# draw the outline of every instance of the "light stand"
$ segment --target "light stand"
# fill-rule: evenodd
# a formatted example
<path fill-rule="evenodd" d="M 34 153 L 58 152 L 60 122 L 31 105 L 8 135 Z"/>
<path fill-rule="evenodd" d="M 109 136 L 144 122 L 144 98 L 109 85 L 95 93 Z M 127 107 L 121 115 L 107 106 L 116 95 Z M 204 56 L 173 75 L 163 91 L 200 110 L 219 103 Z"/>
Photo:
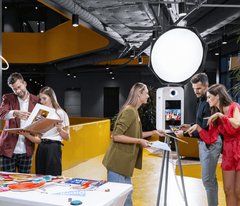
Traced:
<path fill-rule="evenodd" d="M 207 52 L 207 48 L 205 43 L 199 34 L 193 28 L 179 27 L 173 27 L 163 33 L 159 37 L 154 43 L 151 50 L 150 67 L 162 84 L 176 86 L 185 85 L 194 74 L 203 70 Z M 157 115 L 157 129 L 164 130 L 169 129 L 166 124 L 166 114 L 167 110 L 179 110 L 180 108 L 181 122 L 184 119 L 182 115 L 184 111 L 182 106 L 183 102 L 182 96 L 172 92 L 171 90 L 166 90 L 159 88 L 163 95 L 160 95 L 157 102 L 160 102 L 162 106 L 156 108 L 157 111 L 161 111 L 161 115 Z M 164 206 L 167 204 L 168 171 L 169 165 L 169 151 L 164 150 L 163 155 L 162 166 L 160 175 L 158 197 L 157 202 L 157 206 L 159 206 L 161 197 L 161 193 L 164 175 L 165 175 Z M 179 154 L 177 141 L 183 141 L 166 133 L 165 137 L 165 141 L 169 146 L 169 138 L 173 138 L 175 146 L 180 169 L 180 173 L 184 197 L 185 205 L 188 206 L 182 171 L 181 160 Z M 180 6 L 185 5 L 180 2 Z M 179 100 L 181 104 L 179 108 Z M 160 120 L 164 118 L 164 122 Z"/>
<path fill-rule="evenodd" d="M 157 200 L 157 205 L 155 206 L 159 206 L 160 204 L 161 197 L 161 193 L 163 182 L 163 178 L 165 174 L 165 179 L 164 198 L 164 206 L 168 205 L 167 204 L 167 194 L 168 180 L 169 162 L 169 151 L 164 150 L 163 153 L 162 163 L 161 167 L 159 183 L 158 193 Z M 182 186 L 184 198 L 185 206 L 188 206 L 187 198 L 186 193 L 184 181 L 183 176 L 181 160 L 179 153 L 177 141 L 178 141 L 178 138 L 173 138 L 177 155 L 180 170 L 180 174 Z M 166 134 L 164 142 L 170 146 L 170 141 L 171 135 Z M 165 167 L 166 165 L 166 169 Z"/>

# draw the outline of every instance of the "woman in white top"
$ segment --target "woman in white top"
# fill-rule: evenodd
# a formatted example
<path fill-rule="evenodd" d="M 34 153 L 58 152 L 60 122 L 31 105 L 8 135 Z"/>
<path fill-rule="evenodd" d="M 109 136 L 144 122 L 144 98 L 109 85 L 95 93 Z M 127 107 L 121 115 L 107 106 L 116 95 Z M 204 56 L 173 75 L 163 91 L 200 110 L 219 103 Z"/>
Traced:
<path fill-rule="evenodd" d="M 62 109 L 58 103 L 55 93 L 52 88 L 46 86 L 40 90 L 39 96 L 41 104 L 55 109 L 55 113 L 49 114 L 47 118 L 62 120 L 62 123 L 57 123 L 54 128 L 50 129 L 41 136 L 34 136 L 28 133 L 28 134 L 25 133 L 23 134 L 33 142 L 39 144 L 37 149 L 36 156 L 36 174 L 49 175 L 58 176 L 62 174 L 62 140 L 69 140 L 69 119 L 67 113 Z"/>

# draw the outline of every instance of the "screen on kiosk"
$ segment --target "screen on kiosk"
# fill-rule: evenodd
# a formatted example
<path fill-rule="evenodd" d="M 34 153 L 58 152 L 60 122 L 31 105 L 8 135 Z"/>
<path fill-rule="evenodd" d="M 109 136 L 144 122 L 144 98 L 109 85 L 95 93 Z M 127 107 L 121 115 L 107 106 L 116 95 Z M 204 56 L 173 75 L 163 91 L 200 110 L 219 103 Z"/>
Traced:
<path fill-rule="evenodd" d="M 167 129 L 176 130 L 181 123 L 181 101 L 179 100 L 166 100 L 165 105 L 165 129 Z"/>

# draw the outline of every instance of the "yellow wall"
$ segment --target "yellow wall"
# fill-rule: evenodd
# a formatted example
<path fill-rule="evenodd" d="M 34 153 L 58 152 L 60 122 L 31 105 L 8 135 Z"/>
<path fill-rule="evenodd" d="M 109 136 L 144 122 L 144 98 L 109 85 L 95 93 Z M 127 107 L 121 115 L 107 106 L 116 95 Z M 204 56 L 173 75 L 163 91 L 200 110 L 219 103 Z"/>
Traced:
<path fill-rule="evenodd" d="M 82 118 L 78 117 L 71 117 L 70 120 L 70 125 L 72 126 L 78 124 L 82 124 L 86 123 L 85 124 L 87 123 L 94 122 L 102 120 L 106 120 L 105 118 L 89 117 L 80 117 Z"/>
<path fill-rule="evenodd" d="M 10 63 L 19 64 L 17 63 L 32 64 L 37 64 L 46 63 L 71 57 L 82 54 L 86 54 L 91 53 L 98 50 L 105 49 L 109 44 L 109 40 L 103 36 L 92 30 L 80 24 L 77 28 L 72 26 L 70 17 L 59 10 L 53 7 L 49 4 L 42 0 L 37 0 L 51 9 L 65 17 L 69 19 L 68 21 L 53 28 L 43 33 L 32 33 L 18 32 L 20 33 L 4 32 L 2 34 L 2 52 L 5 59 Z M 138 58 L 132 59 L 129 63 L 129 59 L 124 58 L 122 59 L 117 59 L 110 62 L 102 62 L 98 64 L 103 65 L 120 65 L 125 64 L 127 61 L 129 65 L 138 65 Z M 143 56 L 143 64 L 147 65 L 149 62 L 148 56 Z"/>
<path fill-rule="evenodd" d="M 73 27 L 70 20 L 53 28 L 43 33 L 20 33 L 2 32 L 2 52 L 5 59 L 10 63 L 44 63 L 77 55 L 89 53 L 97 50 L 102 49 L 108 46 L 109 42 L 106 38 L 87 28 L 83 26 Z"/>
<path fill-rule="evenodd" d="M 71 137 L 69 141 L 64 141 L 63 151 L 62 156 L 62 160 L 63 170 L 71 168 L 77 165 L 82 162 L 99 155 L 105 153 L 107 149 L 110 142 L 110 119 L 86 118 L 74 118 L 70 118 L 70 122 L 74 121 L 75 125 L 71 124 L 70 129 L 70 133 Z M 35 173 L 35 156 L 34 154 L 32 173 Z M 78 119 L 80 123 L 76 124 Z M 82 123 L 82 122 L 84 121 L 88 123 Z M 95 121 L 91 120 L 95 119 Z"/>
<path fill-rule="evenodd" d="M 109 65 L 110 67 L 116 65 L 125 65 L 127 62 L 127 65 L 139 65 L 139 61 L 138 58 L 133 58 L 132 57 L 131 62 L 129 58 L 123 58 L 119 59 L 115 59 L 113 60 L 100 62 L 99 65 Z M 148 56 L 144 55 L 142 55 L 142 61 L 143 61 L 142 65 L 147 65 L 149 64 L 149 60 L 150 60 Z"/>

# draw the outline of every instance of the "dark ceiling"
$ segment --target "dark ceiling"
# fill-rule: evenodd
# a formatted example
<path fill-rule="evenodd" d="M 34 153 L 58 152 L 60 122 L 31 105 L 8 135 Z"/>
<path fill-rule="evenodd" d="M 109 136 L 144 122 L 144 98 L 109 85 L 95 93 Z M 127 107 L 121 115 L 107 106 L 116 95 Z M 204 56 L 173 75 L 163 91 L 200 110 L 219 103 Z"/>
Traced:
<path fill-rule="evenodd" d="M 3 0 L 2 6 L 3 20 L 3 25 L 2 32 L 38 32 L 45 31 L 54 27 L 68 20 L 66 18 L 42 4 L 37 1 L 33 0 Z"/>
<path fill-rule="evenodd" d="M 179 17 L 178 5 L 180 1 L 172 0 L 42 0 L 45 4 L 50 5 L 70 18 L 73 13 L 78 14 L 82 24 L 96 31 L 110 40 L 110 46 L 106 49 L 93 53 L 49 63 L 55 65 L 60 70 L 80 68 L 86 65 L 95 65 L 97 62 L 106 61 L 123 57 L 130 58 L 130 51 L 135 50 L 137 55 L 143 54 L 150 55 L 151 46 L 153 41 L 153 33 L 160 35 L 168 29 L 174 26 L 181 26 L 194 27 L 202 37 L 208 46 L 208 52 L 213 51 L 221 46 L 223 33 L 227 36 L 229 48 L 226 47 L 226 53 L 236 52 L 236 48 L 230 47 L 231 43 L 236 46 L 236 40 L 239 35 L 240 29 L 240 0 L 185 0 L 187 15 L 183 17 Z M 3 32 L 13 31 L 18 32 L 36 32 L 45 31 L 53 27 L 66 21 L 68 19 L 37 1 L 31 0 L 3 0 Z"/>

